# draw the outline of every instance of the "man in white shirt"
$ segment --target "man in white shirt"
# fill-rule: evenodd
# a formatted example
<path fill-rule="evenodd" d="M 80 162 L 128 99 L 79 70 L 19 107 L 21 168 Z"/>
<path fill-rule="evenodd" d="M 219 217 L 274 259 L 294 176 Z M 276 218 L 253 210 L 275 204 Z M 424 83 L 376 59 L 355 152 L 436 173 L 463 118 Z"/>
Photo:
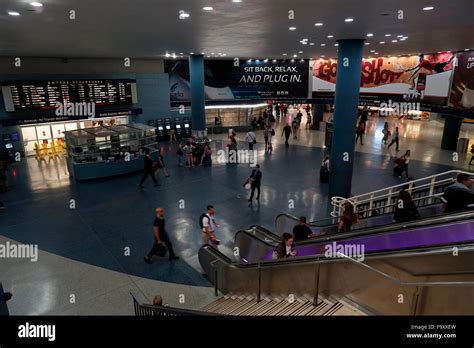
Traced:
<path fill-rule="evenodd" d="M 219 225 L 215 222 L 214 215 L 214 208 L 210 204 L 207 208 L 207 213 L 202 216 L 201 224 L 202 222 L 202 237 L 204 245 L 211 244 L 208 242 L 211 242 L 213 246 L 217 248 L 221 241 L 216 238 L 215 231 Z"/>
<path fill-rule="evenodd" d="M 256 138 L 255 133 L 251 130 L 253 129 L 249 129 L 249 131 L 246 136 L 247 137 L 247 141 L 249 146 L 249 150 L 253 150 L 253 146 L 256 142 Z"/>

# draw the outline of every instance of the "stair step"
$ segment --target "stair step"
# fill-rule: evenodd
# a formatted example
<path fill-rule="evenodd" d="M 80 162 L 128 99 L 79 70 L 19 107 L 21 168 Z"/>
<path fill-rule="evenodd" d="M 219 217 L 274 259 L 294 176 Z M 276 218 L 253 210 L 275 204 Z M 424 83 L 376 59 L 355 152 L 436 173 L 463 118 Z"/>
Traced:
<path fill-rule="evenodd" d="M 307 304 L 307 302 L 295 302 L 289 307 L 277 314 L 279 316 L 290 316 L 295 315 L 292 313 L 295 313 L 300 310 L 299 309 Z"/>
<path fill-rule="evenodd" d="M 254 315 L 253 313 L 268 305 L 269 303 L 273 303 L 272 302 L 271 300 L 263 300 L 259 302 L 258 301 L 256 305 L 251 308 L 249 308 L 241 313 L 240 315 L 244 315 L 245 316 L 250 315 Z"/>
<path fill-rule="evenodd" d="M 320 316 L 328 309 L 329 305 L 325 302 L 321 302 L 318 306 L 314 307 L 313 308 L 313 309 L 308 311 L 304 314 L 300 314 L 302 315 L 311 316 Z"/>
<path fill-rule="evenodd" d="M 245 298 L 243 299 L 234 300 L 234 303 L 230 304 L 224 308 L 223 307 L 219 313 L 219 314 L 223 314 L 228 315 L 236 309 L 237 309 L 248 304 L 251 301 Z"/>
<path fill-rule="evenodd" d="M 241 306 L 234 309 L 229 315 L 238 316 L 242 315 L 242 313 L 249 310 L 250 309 L 254 308 L 257 303 L 257 301 L 258 300 L 254 299 Z"/>
<path fill-rule="evenodd" d="M 224 296 L 209 304 L 202 308 L 202 310 L 208 312 L 212 312 L 214 308 L 218 306 L 228 298 L 225 296 Z"/>

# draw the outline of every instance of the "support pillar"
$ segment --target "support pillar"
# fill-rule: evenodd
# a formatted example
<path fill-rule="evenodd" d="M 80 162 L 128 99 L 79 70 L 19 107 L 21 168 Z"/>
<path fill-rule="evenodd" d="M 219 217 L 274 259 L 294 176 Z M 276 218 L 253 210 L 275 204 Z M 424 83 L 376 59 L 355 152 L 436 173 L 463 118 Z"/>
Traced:
<path fill-rule="evenodd" d="M 325 105 L 321 104 L 316 104 L 315 106 L 314 104 L 313 125 L 312 129 L 320 131 L 324 131 L 324 129 L 320 129 L 320 122 L 324 121 L 323 120 L 324 109 Z"/>
<path fill-rule="evenodd" d="M 355 132 L 358 109 L 360 89 L 362 56 L 364 44 L 364 39 L 352 39 L 350 40 L 339 40 L 337 70 L 336 75 L 335 112 L 333 120 L 334 125 L 331 152 L 331 170 L 329 188 L 329 197 L 333 196 L 350 197 L 351 191 L 355 144 Z"/>
<path fill-rule="evenodd" d="M 205 96 L 204 64 L 204 55 L 191 55 L 189 60 L 191 92 L 192 128 L 192 133 L 197 137 L 201 137 L 206 136 Z"/>
<path fill-rule="evenodd" d="M 441 148 L 447 150 L 456 150 L 457 146 L 458 139 L 459 137 L 463 119 L 459 117 L 454 117 L 446 115 L 445 118 L 444 130 L 443 132 L 442 139 Z"/>

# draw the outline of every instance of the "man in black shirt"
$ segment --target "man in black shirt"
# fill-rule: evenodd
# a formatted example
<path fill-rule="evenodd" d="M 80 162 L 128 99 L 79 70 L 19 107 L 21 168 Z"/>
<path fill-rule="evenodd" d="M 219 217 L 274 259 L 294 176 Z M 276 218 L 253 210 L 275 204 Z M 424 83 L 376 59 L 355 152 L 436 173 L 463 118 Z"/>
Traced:
<path fill-rule="evenodd" d="M 140 182 L 139 187 L 143 189 L 143 184 L 147 177 L 150 175 L 152 179 L 155 184 L 154 186 L 160 186 L 160 185 L 157 181 L 154 173 L 155 171 L 153 167 L 154 163 L 150 155 L 150 150 L 147 148 L 145 148 L 144 167 L 144 174 Z"/>
<path fill-rule="evenodd" d="M 447 188 L 442 197 L 442 199 L 446 204 L 446 213 L 452 213 L 469 209 L 474 209 L 474 194 L 471 190 L 472 182 L 470 175 L 465 173 L 460 173 L 457 177 L 457 182 Z"/>
<path fill-rule="evenodd" d="M 168 235 L 165 230 L 164 208 L 156 208 L 156 217 L 153 224 L 154 238 L 154 244 L 151 250 L 148 254 L 144 259 L 146 263 L 150 264 L 152 263 L 151 259 L 161 248 L 162 250 L 161 244 L 163 241 L 166 246 L 169 252 L 169 260 L 171 261 L 180 259 L 175 255 L 174 250 Z"/>
<path fill-rule="evenodd" d="M 306 217 L 303 216 L 299 218 L 299 222 L 293 229 L 294 240 L 296 241 L 300 241 L 305 240 L 312 237 L 313 236 L 312 231 L 306 224 Z"/>
<path fill-rule="evenodd" d="M 256 200 L 259 200 L 260 192 L 260 187 L 261 183 L 262 173 L 260 170 L 260 166 L 261 165 L 257 164 L 255 169 L 252 172 L 250 178 L 249 176 L 249 180 L 251 184 L 251 195 L 248 201 L 252 202 L 255 190 L 256 188 L 257 190 L 257 195 Z"/>
<path fill-rule="evenodd" d="M 284 133 L 285 135 L 285 145 L 288 146 L 289 146 L 288 140 L 291 134 L 292 134 L 292 130 L 290 125 L 288 123 L 283 129 L 282 133 L 282 137 Z"/>

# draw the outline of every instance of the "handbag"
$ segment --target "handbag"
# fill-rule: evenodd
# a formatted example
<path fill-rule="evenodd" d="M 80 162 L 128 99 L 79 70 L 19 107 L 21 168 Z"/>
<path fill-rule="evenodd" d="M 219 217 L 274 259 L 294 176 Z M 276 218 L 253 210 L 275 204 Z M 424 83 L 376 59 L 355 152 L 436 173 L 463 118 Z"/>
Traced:
<path fill-rule="evenodd" d="M 157 256 L 164 257 L 166 255 L 167 251 L 167 250 L 166 246 L 163 243 L 159 243 L 161 244 L 158 244 L 157 249 L 155 251 L 155 255 Z"/>

